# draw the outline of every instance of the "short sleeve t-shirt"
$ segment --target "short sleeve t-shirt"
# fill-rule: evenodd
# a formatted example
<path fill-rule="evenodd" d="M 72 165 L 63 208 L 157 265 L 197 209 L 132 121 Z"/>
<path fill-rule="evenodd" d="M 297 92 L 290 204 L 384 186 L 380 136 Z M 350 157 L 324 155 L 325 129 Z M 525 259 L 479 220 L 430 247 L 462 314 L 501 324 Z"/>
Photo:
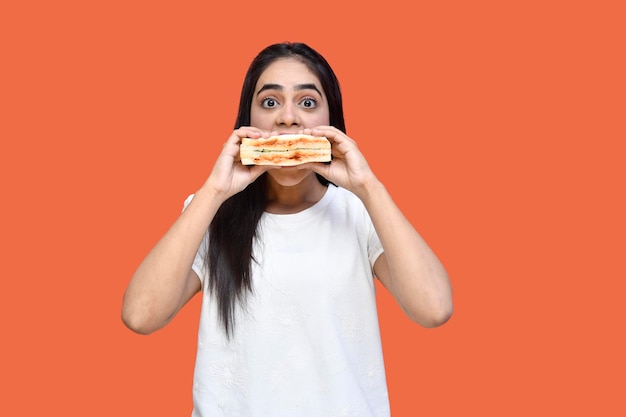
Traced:
<path fill-rule="evenodd" d="M 206 249 L 207 238 L 198 252 L 193 268 L 203 282 L 203 295 L 193 387 L 194 417 L 292 417 L 296 416 L 319 417 L 345 416 L 376 417 L 389 416 L 390 412 L 376 305 L 373 265 L 383 250 L 367 212 L 359 199 L 347 190 L 329 184 L 327 192 L 314 206 L 295 214 L 281 215 L 264 213 L 258 227 L 258 237 L 253 247 L 252 279 L 253 291 L 248 294 L 245 305 L 237 308 L 234 333 L 229 340 L 218 320 L 215 299 L 207 290 L 207 272 L 202 255 Z"/>

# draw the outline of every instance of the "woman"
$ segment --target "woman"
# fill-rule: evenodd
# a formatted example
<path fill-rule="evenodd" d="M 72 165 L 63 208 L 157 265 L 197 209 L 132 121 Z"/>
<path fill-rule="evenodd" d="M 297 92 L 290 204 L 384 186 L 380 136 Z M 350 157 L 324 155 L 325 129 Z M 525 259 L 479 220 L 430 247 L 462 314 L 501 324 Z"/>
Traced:
<path fill-rule="evenodd" d="M 423 239 L 403 215 L 367 163 L 353 139 L 346 136 L 339 83 L 324 57 L 303 43 L 284 43 L 268 46 L 252 61 L 243 85 L 236 128 L 224 145 L 205 184 L 185 202 L 185 210 L 138 267 L 124 295 L 122 317 L 125 324 L 137 333 L 148 334 L 166 325 L 197 292 L 203 293 L 194 382 L 194 416 L 332 416 L 337 415 L 386 416 L 390 414 L 376 309 L 374 277 L 378 278 L 412 320 L 427 328 L 444 324 L 452 313 L 451 287 L 445 270 Z M 262 138 L 285 133 L 302 133 L 328 137 L 332 145 L 332 163 L 310 163 L 292 167 L 243 166 L 238 159 L 241 138 Z"/>

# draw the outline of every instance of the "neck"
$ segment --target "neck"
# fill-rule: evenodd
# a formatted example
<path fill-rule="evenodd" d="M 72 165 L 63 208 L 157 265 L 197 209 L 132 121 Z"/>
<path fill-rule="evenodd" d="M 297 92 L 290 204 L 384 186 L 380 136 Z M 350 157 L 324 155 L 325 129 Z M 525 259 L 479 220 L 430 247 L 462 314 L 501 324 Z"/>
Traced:
<path fill-rule="evenodd" d="M 327 187 L 321 184 L 313 172 L 299 183 L 292 185 L 282 185 L 270 176 L 268 176 L 268 203 L 266 211 L 275 214 L 291 214 L 299 212 L 312 206 L 320 200 L 324 195 Z"/>

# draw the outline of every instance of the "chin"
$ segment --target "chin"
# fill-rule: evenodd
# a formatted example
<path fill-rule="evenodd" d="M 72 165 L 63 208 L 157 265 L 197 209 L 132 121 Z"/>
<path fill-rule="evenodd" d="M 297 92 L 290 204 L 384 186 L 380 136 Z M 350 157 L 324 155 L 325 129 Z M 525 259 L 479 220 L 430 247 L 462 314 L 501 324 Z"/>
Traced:
<path fill-rule="evenodd" d="M 305 170 L 299 169 L 295 167 L 282 167 L 279 169 L 267 171 L 267 175 L 275 182 L 282 186 L 286 187 L 299 185 L 306 179 L 310 176 L 313 175 L 313 171 L 309 170 Z"/>

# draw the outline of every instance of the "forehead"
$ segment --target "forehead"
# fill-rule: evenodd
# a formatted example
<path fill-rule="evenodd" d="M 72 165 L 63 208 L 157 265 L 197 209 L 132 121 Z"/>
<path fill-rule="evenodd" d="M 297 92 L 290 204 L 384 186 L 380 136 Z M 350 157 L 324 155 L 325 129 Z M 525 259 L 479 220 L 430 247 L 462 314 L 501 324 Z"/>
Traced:
<path fill-rule="evenodd" d="M 259 92 L 260 88 L 267 84 L 275 84 L 283 87 L 289 89 L 297 85 L 308 84 L 314 84 L 322 92 L 322 88 L 319 78 L 301 61 L 295 58 L 282 58 L 273 62 L 263 71 L 258 80 L 255 88 L 255 92 Z"/>

